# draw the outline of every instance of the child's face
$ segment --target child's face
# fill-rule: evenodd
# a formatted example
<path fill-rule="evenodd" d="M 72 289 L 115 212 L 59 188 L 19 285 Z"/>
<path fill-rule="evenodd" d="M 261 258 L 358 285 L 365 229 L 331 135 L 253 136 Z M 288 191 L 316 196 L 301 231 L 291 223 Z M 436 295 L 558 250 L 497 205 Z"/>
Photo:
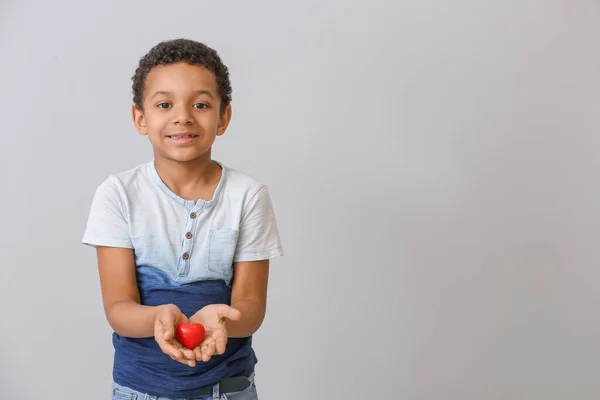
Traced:
<path fill-rule="evenodd" d="M 210 149 L 216 138 L 224 133 L 231 117 L 231 106 L 222 113 L 215 75 L 204 67 L 181 62 L 153 68 L 147 76 L 143 94 L 143 111 L 134 106 L 132 111 L 134 122 L 139 133 L 148 137 L 153 147 L 155 156 L 181 162 L 187 162 L 205 158 L 210 160 Z"/>

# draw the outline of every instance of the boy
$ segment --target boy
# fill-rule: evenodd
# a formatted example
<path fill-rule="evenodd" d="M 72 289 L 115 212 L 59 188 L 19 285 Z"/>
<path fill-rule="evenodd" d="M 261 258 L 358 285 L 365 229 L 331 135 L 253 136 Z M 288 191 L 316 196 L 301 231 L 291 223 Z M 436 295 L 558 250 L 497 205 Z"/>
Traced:
<path fill-rule="evenodd" d="M 257 398 L 254 382 L 254 367 L 257 361 L 251 345 L 251 337 L 261 324 L 265 314 L 269 260 L 283 253 L 268 188 L 247 176 L 211 159 L 211 148 L 217 136 L 223 135 L 231 118 L 231 89 L 228 70 L 215 50 L 195 41 L 180 39 L 158 43 L 142 58 L 133 78 L 133 96 L 132 116 L 136 130 L 150 139 L 154 155 L 153 161 L 109 177 L 96 189 L 82 243 L 96 247 L 103 302 L 107 319 L 114 331 L 113 399 L 233 398 L 243 400 Z M 202 323 L 206 330 L 206 338 L 193 350 L 184 348 L 176 339 L 175 329 L 182 321 Z"/>

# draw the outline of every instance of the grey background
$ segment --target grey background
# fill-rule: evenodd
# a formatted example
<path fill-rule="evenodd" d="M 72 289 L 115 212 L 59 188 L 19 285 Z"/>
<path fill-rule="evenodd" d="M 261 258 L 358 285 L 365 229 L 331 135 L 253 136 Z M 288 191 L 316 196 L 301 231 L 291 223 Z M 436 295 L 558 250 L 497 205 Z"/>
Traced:
<path fill-rule="evenodd" d="M 93 191 L 106 176 L 149 160 L 152 151 L 146 139 L 137 135 L 130 120 L 130 78 L 140 57 L 160 40 L 181 37 L 201 40 L 217 49 L 230 69 L 234 89 L 233 120 L 227 134 L 216 142 L 213 157 L 269 183 L 287 256 L 273 262 L 267 319 L 255 338 L 260 399 L 597 399 L 600 395 L 597 303 L 600 299 L 598 177 L 600 170 L 600 2 L 579 0 L 462 1 L 257 1 L 239 2 L 173 1 L 104 2 L 2 0 L 0 7 L 1 240 L 0 245 L 0 399 L 105 399 L 109 397 L 112 350 L 109 327 L 103 314 L 94 251 L 80 244 Z"/>

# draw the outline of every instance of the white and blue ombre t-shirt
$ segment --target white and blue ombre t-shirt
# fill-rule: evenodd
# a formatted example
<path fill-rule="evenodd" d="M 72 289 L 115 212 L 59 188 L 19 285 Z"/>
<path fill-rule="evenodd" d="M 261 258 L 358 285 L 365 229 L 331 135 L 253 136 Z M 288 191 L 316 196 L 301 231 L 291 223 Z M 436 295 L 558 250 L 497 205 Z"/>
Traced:
<path fill-rule="evenodd" d="M 212 200 L 188 201 L 178 196 L 164 184 L 151 161 L 124 172 L 109 176 L 97 189 L 93 199 L 83 241 L 86 245 L 130 248 L 134 250 L 137 281 L 142 305 L 176 304 L 188 318 L 205 305 L 219 303 L 230 304 L 234 262 L 270 259 L 284 254 L 267 186 L 242 173 L 221 164 L 222 174 Z M 114 333 L 115 358 L 113 376 L 115 382 L 133 389 L 166 397 L 194 397 L 194 390 L 217 382 L 229 376 L 248 375 L 253 372 L 256 358 L 251 346 L 251 338 L 229 339 L 226 351 L 223 355 L 216 355 L 207 363 L 199 362 L 195 368 L 174 361 L 162 352 L 153 338 L 134 339 L 122 337 Z"/>

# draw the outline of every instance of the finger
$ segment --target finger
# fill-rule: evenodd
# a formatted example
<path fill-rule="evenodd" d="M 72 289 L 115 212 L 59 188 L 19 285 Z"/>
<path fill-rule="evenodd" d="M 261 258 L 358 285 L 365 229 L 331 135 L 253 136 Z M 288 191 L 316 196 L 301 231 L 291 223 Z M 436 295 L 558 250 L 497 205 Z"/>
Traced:
<path fill-rule="evenodd" d="M 215 350 L 215 342 L 212 340 L 210 340 L 203 344 L 202 349 L 202 360 L 207 363 L 214 354 Z"/>
<path fill-rule="evenodd" d="M 220 304 L 218 309 L 219 313 L 222 318 L 226 318 L 232 320 L 237 320 L 241 319 L 241 312 L 238 310 L 230 306 L 224 304 Z"/>
<path fill-rule="evenodd" d="M 217 354 L 221 355 L 225 352 L 227 340 L 226 338 L 218 338 L 217 340 L 216 338 L 215 349 Z"/>
<path fill-rule="evenodd" d="M 160 321 L 155 321 L 155 340 L 163 352 L 173 358 L 173 357 L 177 358 L 182 357 L 180 353 L 169 341 L 164 339 L 165 335 L 164 327 Z"/>
<path fill-rule="evenodd" d="M 171 359 L 178 362 L 191 367 L 195 366 L 195 360 L 193 364 L 189 362 L 191 361 L 186 359 L 180 358 L 171 357 Z"/>
<path fill-rule="evenodd" d="M 185 361 L 181 358 L 176 357 L 170 354 L 168 354 L 170 358 L 174 361 L 180 362 L 186 364 L 187 366 L 187 361 Z"/>
<path fill-rule="evenodd" d="M 189 360 L 193 360 L 195 359 L 195 355 L 194 351 L 186 348 L 182 348 L 183 354 L 185 358 Z"/>
<path fill-rule="evenodd" d="M 171 346 L 167 348 L 168 354 L 170 354 L 175 358 L 178 360 L 182 360 L 184 357 L 183 358 L 183 353 L 178 349 L 172 346 Z"/>
<path fill-rule="evenodd" d="M 194 351 L 195 357 L 195 358 L 197 361 L 201 361 L 203 360 L 202 356 L 202 352 L 200 346 L 196 346 L 193 351 Z"/>
<path fill-rule="evenodd" d="M 183 351 L 182 346 L 178 341 L 174 340 L 168 340 L 170 341 L 165 341 L 165 346 L 163 346 L 167 349 L 168 353 L 172 355 L 178 360 L 184 359 L 184 355 Z"/>
<path fill-rule="evenodd" d="M 161 350 L 170 357 L 175 360 L 178 360 L 182 358 L 183 354 L 182 352 L 170 343 L 166 341 L 162 340 L 157 340 L 157 344 L 158 343 Z"/>
<path fill-rule="evenodd" d="M 177 349 L 179 356 L 179 358 L 185 359 L 186 361 L 190 359 L 194 359 L 195 355 L 193 351 L 185 347 L 184 347 L 182 343 L 176 339 L 171 339 L 173 340 L 168 341 L 172 348 Z"/>

